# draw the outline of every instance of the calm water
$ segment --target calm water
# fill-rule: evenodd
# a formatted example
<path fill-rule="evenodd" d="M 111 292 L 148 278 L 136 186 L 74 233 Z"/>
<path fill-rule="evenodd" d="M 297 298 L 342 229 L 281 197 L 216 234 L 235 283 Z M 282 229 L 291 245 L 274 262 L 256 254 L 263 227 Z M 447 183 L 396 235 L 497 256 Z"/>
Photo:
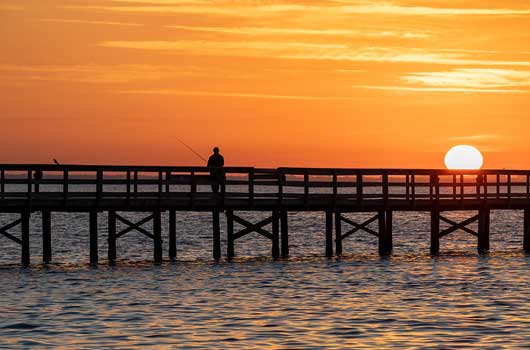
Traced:
<path fill-rule="evenodd" d="M 233 348 L 248 349 L 417 348 L 427 349 L 458 348 L 522 348 L 530 346 L 530 259 L 522 255 L 522 218 L 519 212 L 492 212 L 492 254 L 480 257 L 475 253 L 476 238 L 460 232 L 441 240 L 442 254 L 438 259 L 429 257 L 429 218 L 426 214 L 395 213 L 394 255 L 386 259 L 378 258 L 376 238 L 360 233 L 344 241 L 345 258 L 329 260 L 322 257 L 324 246 L 324 216 L 320 213 L 300 213 L 290 217 L 290 240 L 292 257 L 287 261 L 270 260 L 270 242 L 253 234 L 236 242 L 236 262 L 211 263 L 211 228 L 208 214 L 187 213 L 179 216 L 179 262 L 152 266 L 152 241 L 135 232 L 118 240 L 119 265 L 109 268 L 103 258 L 98 268 L 88 268 L 87 214 L 53 214 L 54 264 L 44 268 L 40 263 L 39 216 L 34 216 L 32 242 L 32 268 L 19 268 L 19 247 L 2 237 L 0 243 L 0 348 L 58 348 L 62 349 L 139 348 Z M 106 217 L 101 215 L 100 257 L 105 258 Z M 453 219 L 463 218 L 467 214 L 453 213 Z M 258 220 L 259 216 L 248 213 L 245 218 Z M 10 217 L 2 215 L 0 222 L 6 224 Z M 360 214 L 355 216 L 359 222 L 368 217 Z"/>

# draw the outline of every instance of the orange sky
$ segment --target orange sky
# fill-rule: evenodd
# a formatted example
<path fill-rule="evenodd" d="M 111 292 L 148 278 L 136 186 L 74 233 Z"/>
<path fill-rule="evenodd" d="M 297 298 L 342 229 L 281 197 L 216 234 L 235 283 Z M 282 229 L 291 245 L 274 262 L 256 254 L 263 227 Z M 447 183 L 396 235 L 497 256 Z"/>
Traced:
<path fill-rule="evenodd" d="M 173 138 L 181 138 L 207 157 L 212 146 L 219 145 L 229 165 L 345 167 L 443 167 L 443 155 L 453 144 L 475 144 L 484 154 L 486 168 L 530 168 L 530 94 L 530 5 L 527 1 L 455 0 L 411 1 L 314 0 L 310 1 L 173 0 L 0 0 L 0 117 L 2 121 L 2 144 L 0 162 L 49 162 L 54 157 L 65 163 L 93 163 L 197 165 L 203 163 Z"/>

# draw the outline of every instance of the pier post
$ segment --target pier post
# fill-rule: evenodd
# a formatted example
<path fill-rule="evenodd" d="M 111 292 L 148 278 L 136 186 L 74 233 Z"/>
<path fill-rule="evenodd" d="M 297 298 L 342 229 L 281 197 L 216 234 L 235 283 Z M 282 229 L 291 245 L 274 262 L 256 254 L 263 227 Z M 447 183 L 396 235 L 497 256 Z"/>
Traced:
<path fill-rule="evenodd" d="M 379 211 L 378 216 L 379 216 L 378 220 L 379 228 L 379 251 L 380 255 L 386 255 L 390 254 L 393 248 L 392 235 L 392 211 L 387 210 L 385 211 Z"/>
<path fill-rule="evenodd" d="M 273 218 L 272 225 L 272 257 L 275 259 L 279 258 L 280 253 L 279 240 L 279 215 L 277 210 L 273 210 L 272 214 Z"/>
<path fill-rule="evenodd" d="M 526 208 L 525 210 L 524 208 L 524 227 L 523 244 L 523 248 L 525 253 L 530 254 L 530 208 Z"/>
<path fill-rule="evenodd" d="M 21 253 L 21 261 L 22 265 L 26 267 L 30 265 L 30 214 L 27 210 L 21 213 L 21 244 L 22 248 Z"/>
<path fill-rule="evenodd" d="M 285 210 L 281 210 L 280 218 L 281 224 L 281 254 L 282 258 L 287 258 L 289 254 L 289 244 L 288 223 L 288 212 Z"/>
<path fill-rule="evenodd" d="M 114 264 L 116 260 L 116 212 L 114 211 L 109 211 L 108 214 L 108 259 L 110 264 Z"/>
<path fill-rule="evenodd" d="M 328 210 L 327 212 L 326 210 L 326 257 L 331 258 L 333 255 L 333 212 Z"/>
<path fill-rule="evenodd" d="M 91 211 L 89 214 L 89 220 L 90 242 L 90 265 L 96 265 L 98 262 L 99 255 L 98 257 L 98 215 L 97 211 Z"/>
<path fill-rule="evenodd" d="M 439 242 L 440 226 L 440 211 L 438 210 L 434 210 L 432 211 L 431 212 L 431 229 L 430 238 L 431 236 L 430 252 L 433 256 L 439 254 L 439 250 L 440 246 Z"/>
<path fill-rule="evenodd" d="M 478 236 L 478 242 L 477 249 L 480 254 L 487 253 L 490 248 L 489 236 L 490 232 L 490 209 L 479 209 Z"/>
<path fill-rule="evenodd" d="M 214 209 L 212 213 L 213 219 L 213 258 L 214 260 L 219 261 L 221 257 L 220 233 L 220 213 L 219 209 Z"/>
<path fill-rule="evenodd" d="M 153 213 L 153 232 L 154 250 L 153 254 L 154 260 L 156 264 L 161 264 L 163 256 L 162 249 L 162 245 L 161 212 L 158 210 Z"/>
<path fill-rule="evenodd" d="M 177 254 L 176 232 L 176 211 L 174 210 L 169 210 L 169 259 L 172 260 L 176 260 Z"/>
<path fill-rule="evenodd" d="M 42 236 L 43 250 L 43 254 L 42 258 L 44 263 L 49 263 L 52 259 L 52 254 L 51 231 L 51 211 L 42 211 Z"/>
<path fill-rule="evenodd" d="M 341 212 L 337 211 L 336 213 L 335 211 L 335 231 L 336 235 L 335 239 L 336 247 L 336 256 L 338 256 L 342 255 L 342 231 L 341 222 L 342 224 L 341 216 Z"/>
<path fill-rule="evenodd" d="M 227 224 L 227 255 L 228 259 L 232 259 L 235 255 L 234 242 L 234 224 L 233 211 L 231 210 L 227 210 L 226 212 Z"/>

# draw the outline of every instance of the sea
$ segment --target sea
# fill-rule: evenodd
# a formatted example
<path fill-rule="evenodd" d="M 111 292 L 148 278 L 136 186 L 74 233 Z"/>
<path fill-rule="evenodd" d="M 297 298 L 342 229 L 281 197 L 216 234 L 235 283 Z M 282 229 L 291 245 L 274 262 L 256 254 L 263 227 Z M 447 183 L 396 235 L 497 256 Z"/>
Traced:
<path fill-rule="evenodd" d="M 178 256 L 175 262 L 167 260 L 168 216 L 163 215 L 164 261 L 160 266 L 153 263 L 153 242 L 134 230 L 118 240 L 117 264 L 111 267 L 106 260 L 106 214 L 100 214 L 100 265 L 89 267 L 88 214 L 53 213 L 53 263 L 46 265 L 42 263 L 40 216 L 37 212 L 31 218 L 31 267 L 20 267 L 20 246 L 0 236 L 0 349 L 505 349 L 530 348 L 530 258 L 522 253 L 523 216 L 519 211 L 493 211 L 491 217 L 491 252 L 480 256 L 476 250 L 476 237 L 465 232 L 457 232 L 442 239 L 440 256 L 429 255 L 429 213 L 394 213 L 394 249 L 392 255 L 381 258 L 377 253 L 377 238 L 359 231 L 343 241 L 344 257 L 328 259 L 324 257 L 325 239 L 325 215 L 318 212 L 290 213 L 290 258 L 275 260 L 271 259 L 271 242 L 254 232 L 236 241 L 236 258 L 230 262 L 223 258 L 218 264 L 212 260 L 212 214 L 187 212 L 178 213 Z M 264 218 L 268 213 L 237 212 L 241 217 L 254 222 Z M 455 221 L 462 221 L 475 213 L 470 212 L 452 212 L 445 215 Z M 355 222 L 364 222 L 371 214 L 347 214 Z M 222 252 L 226 255 L 226 222 L 222 219 Z M 146 215 L 139 213 L 122 213 L 128 220 L 138 221 Z M 0 220 L 2 227 L 17 217 L 2 213 Z"/>

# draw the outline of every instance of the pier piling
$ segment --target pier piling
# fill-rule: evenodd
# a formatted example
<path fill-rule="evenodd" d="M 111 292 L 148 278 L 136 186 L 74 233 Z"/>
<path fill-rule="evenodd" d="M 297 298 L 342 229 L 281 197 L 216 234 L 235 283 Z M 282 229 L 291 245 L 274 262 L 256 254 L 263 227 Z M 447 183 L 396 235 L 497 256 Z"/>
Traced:
<path fill-rule="evenodd" d="M 430 246 L 430 254 L 435 255 L 439 254 L 440 244 L 440 236 L 439 238 L 440 232 L 440 211 L 438 210 L 435 210 L 431 211 L 431 228 L 430 237 L 431 241 Z"/>
<path fill-rule="evenodd" d="M 90 248 L 90 256 L 89 260 L 91 265 L 97 265 L 99 257 L 98 250 L 98 215 L 97 211 L 91 211 L 89 214 Z"/>
<path fill-rule="evenodd" d="M 342 226 L 341 213 L 337 211 L 335 214 L 335 233 L 336 233 L 335 237 L 336 253 L 335 251 L 336 256 L 341 256 L 342 254 Z"/>
<path fill-rule="evenodd" d="M 116 260 L 116 239 L 117 241 L 116 232 L 116 212 L 114 211 L 109 211 L 108 214 L 108 260 L 110 264 L 114 264 Z"/>
<path fill-rule="evenodd" d="M 155 264 L 159 264 L 163 261 L 162 243 L 163 243 L 162 239 L 161 218 L 161 212 L 156 210 L 153 214 L 153 234 L 154 248 L 153 255 Z"/>
<path fill-rule="evenodd" d="M 483 254 L 488 252 L 490 248 L 490 209 L 479 209 L 478 234 L 478 240 L 477 249 L 480 254 Z"/>
<path fill-rule="evenodd" d="M 333 255 L 333 212 L 328 210 L 329 211 L 326 211 L 326 246 L 325 251 L 326 257 L 331 258 Z"/>
<path fill-rule="evenodd" d="M 169 210 L 169 250 L 168 254 L 170 260 L 176 260 L 177 254 L 176 232 L 176 211 L 174 210 Z"/>
<path fill-rule="evenodd" d="M 51 230 L 51 211 L 42 211 L 42 234 L 43 254 L 42 258 L 44 263 L 50 263 L 52 259 L 52 253 Z"/>
<path fill-rule="evenodd" d="M 272 226 L 272 257 L 275 259 L 279 258 L 280 254 L 280 247 L 279 226 L 279 222 L 280 220 L 278 210 L 277 212 L 276 210 L 272 212 L 272 219 L 273 217 Z"/>
<path fill-rule="evenodd" d="M 217 261 L 219 261 L 221 257 L 220 231 L 220 212 L 218 209 L 214 209 L 212 213 L 213 219 L 212 221 L 213 225 L 213 259 Z"/>
<path fill-rule="evenodd" d="M 30 214 L 27 210 L 21 213 L 21 261 L 22 265 L 26 267 L 30 265 Z"/>
<path fill-rule="evenodd" d="M 524 251 L 526 254 L 530 254 L 530 208 L 526 208 L 525 210 L 524 208 L 524 226 L 523 243 L 523 247 Z"/>
<path fill-rule="evenodd" d="M 378 215 L 379 231 L 379 251 L 380 255 L 387 255 L 391 253 L 393 248 L 392 235 L 392 211 L 387 210 L 385 211 L 380 211 Z"/>
<path fill-rule="evenodd" d="M 289 231 L 288 222 L 288 212 L 285 210 L 281 210 L 280 218 L 281 224 L 281 254 L 282 258 L 287 258 L 289 255 L 289 234 L 288 229 Z"/>
<path fill-rule="evenodd" d="M 227 255 L 228 259 L 232 259 L 235 255 L 234 240 L 234 224 L 233 211 L 229 210 L 226 212 L 227 224 Z"/>

